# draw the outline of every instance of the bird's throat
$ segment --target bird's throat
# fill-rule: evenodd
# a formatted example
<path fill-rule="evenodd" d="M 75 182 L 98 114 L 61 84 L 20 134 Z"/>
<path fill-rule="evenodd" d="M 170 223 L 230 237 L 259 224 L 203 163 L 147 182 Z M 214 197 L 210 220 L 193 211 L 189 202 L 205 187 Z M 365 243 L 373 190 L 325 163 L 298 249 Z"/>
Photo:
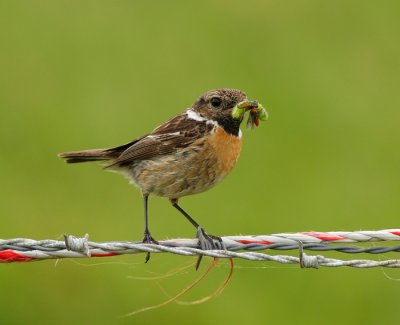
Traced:
<path fill-rule="evenodd" d="M 217 121 L 220 126 L 229 134 L 236 136 L 239 136 L 240 132 L 240 125 L 243 119 L 244 118 L 240 118 L 236 119 L 231 117 L 226 117 L 222 118 L 217 120 Z"/>

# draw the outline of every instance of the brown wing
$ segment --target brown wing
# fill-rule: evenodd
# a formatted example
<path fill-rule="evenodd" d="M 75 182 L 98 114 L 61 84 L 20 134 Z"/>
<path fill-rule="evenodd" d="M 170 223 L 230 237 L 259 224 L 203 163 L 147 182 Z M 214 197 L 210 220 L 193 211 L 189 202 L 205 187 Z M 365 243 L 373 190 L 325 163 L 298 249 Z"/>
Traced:
<path fill-rule="evenodd" d="M 121 166 L 128 164 L 136 160 L 143 160 L 150 159 L 157 156 L 176 152 L 179 148 L 184 148 L 188 146 L 211 130 L 213 126 L 203 121 L 198 121 L 187 118 L 186 112 L 170 120 L 157 128 L 150 134 L 140 139 L 124 150 L 113 162 L 110 166 L 120 165 Z"/>

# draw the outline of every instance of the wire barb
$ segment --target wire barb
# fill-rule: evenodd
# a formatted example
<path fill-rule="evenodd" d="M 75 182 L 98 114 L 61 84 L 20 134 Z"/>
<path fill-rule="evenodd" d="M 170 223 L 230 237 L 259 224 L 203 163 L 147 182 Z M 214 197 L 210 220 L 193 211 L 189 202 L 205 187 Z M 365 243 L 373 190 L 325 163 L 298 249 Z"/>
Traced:
<path fill-rule="evenodd" d="M 307 255 L 304 251 L 303 243 L 300 240 L 299 245 L 299 263 L 301 268 L 314 268 L 318 269 L 320 265 L 319 266 L 318 256 L 313 256 Z"/>
<path fill-rule="evenodd" d="M 65 234 L 64 235 L 65 245 L 67 250 L 70 251 L 81 252 L 87 256 L 87 257 L 91 257 L 88 242 L 89 235 L 85 233 L 84 237 L 80 238 L 71 235 Z"/>

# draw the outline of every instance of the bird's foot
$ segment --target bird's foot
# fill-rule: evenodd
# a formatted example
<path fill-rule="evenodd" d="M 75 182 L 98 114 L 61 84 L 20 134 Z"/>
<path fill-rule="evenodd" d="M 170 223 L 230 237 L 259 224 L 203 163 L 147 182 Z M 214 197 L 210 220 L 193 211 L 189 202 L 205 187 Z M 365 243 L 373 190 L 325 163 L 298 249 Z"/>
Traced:
<path fill-rule="evenodd" d="M 196 236 L 199 242 L 199 247 L 203 250 L 225 250 L 226 248 L 221 237 L 216 236 L 208 234 L 203 228 L 199 226 L 197 229 L 197 234 Z M 203 255 L 199 255 L 197 261 L 195 265 L 195 269 L 198 270 L 199 267 L 203 257 Z"/>
<path fill-rule="evenodd" d="M 146 231 L 145 231 L 144 235 L 144 239 L 143 239 L 142 243 L 149 244 L 159 244 L 159 242 L 154 239 L 151 235 L 150 232 Z M 145 263 L 147 263 L 150 259 L 150 252 L 147 252 L 145 259 Z"/>
<path fill-rule="evenodd" d="M 198 227 L 197 230 L 197 236 L 196 236 L 199 241 L 199 247 L 203 250 L 225 250 L 226 248 L 221 237 L 211 235 L 206 232 L 202 227 Z"/>

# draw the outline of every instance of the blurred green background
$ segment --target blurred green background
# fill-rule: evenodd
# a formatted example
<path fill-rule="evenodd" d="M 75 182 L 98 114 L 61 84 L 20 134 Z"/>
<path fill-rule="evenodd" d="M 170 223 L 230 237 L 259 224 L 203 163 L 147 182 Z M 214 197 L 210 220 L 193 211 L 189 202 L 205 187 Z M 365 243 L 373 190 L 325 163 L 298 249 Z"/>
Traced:
<path fill-rule="evenodd" d="M 242 88 L 249 96 L 264 103 L 271 119 L 253 132 L 244 131 L 244 147 L 237 167 L 225 181 L 211 191 L 181 200 L 182 205 L 212 233 L 223 235 L 252 234 L 297 231 L 369 230 L 399 227 L 400 204 L 399 167 L 400 112 L 399 85 L 400 77 L 399 2 L 391 1 L 160 1 L 0 1 L 0 120 L 1 238 L 61 239 L 64 232 L 79 236 L 88 232 L 94 241 L 142 239 L 142 197 L 123 178 L 90 164 L 67 166 L 55 156 L 62 151 L 119 145 L 152 130 L 155 126 L 185 109 L 204 91 L 220 87 Z M 314 270 L 268 263 L 237 261 L 233 280 L 222 295 L 201 305 L 183 306 L 176 303 L 129 318 L 118 318 L 123 314 L 162 302 L 192 282 L 202 273 L 189 268 L 167 278 L 162 276 L 192 263 L 194 258 L 154 254 L 150 263 L 145 266 L 143 254 L 103 259 L 0 265 L 0 324 L 77 324 L 148 323 L 203 324 L 232 323 L 382 324 L 396 322 L 400 283 L 386 277 L 400 278 L 398 270 L 337 268 Z M 151 198 L 150 203 L 151 230 L 155 238 L 194 237 L 192 226 L 163 199 Z M 202 283 L 181 300 L 196 300 L 213 292 L 230 271 L 224 260 Z M 334 253 L 327 256 L 346 258 L 356 257 Z M 374 257 L 381 259 L 399 256 L 387 254 Z"/>

